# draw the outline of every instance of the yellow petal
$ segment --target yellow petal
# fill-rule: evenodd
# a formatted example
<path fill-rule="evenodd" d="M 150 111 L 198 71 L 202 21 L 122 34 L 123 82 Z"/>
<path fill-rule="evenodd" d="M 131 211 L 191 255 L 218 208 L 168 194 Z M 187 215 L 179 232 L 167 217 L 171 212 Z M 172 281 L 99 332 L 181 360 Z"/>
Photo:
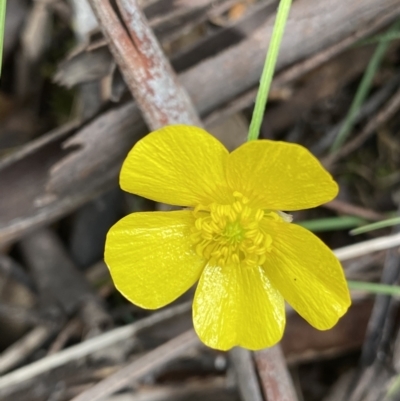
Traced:
<path fill-rule="evenodd" d="M 291 211 L 315 207 L 331 200 L 338 194 L 338 186 L 327 171 L 323 168 L 319 161 L 305 148 L 299 145 L 267 140 L 260 140 L 245 143 L 229 155 L 227 165 L 227 180 L 233 190 L 243 193 L 258 207 L 266 209 Z"/>
<path fill-rule="evenodd" d="M 274 345 L 281 339 L 285 324 L 285 318 L 284 301 L 282 297 L 271 285 L 262 268 L 251 268 L 235 266 L 218 267 L 207 265 L 201 276 L 196 292 L 193 307 L 193 317 L 195 330 L 203 342 L 210 347 L 222 350 L 227 350 L 235 346 L 241 346 L 253 350 L 260 349 Z"/>
<path fill-rule="evenodd" d="M 194 206 L 198 204 L 208 204 L 212 202 L 225 203 L 230 201 L 226 189 L 225 168 L 228 151 L 219 141 L 201 128 L 182 125 L 174 125 L 165 127 L 147 135 L 135 145 L 128 155 L 122 167 L 120 177 L 120 185 L 123 190 L 157 201 L 175 205 L 188 206 Z"/>
<path fill-rule="evenodd" d="M 131 302 L 144 308 L 155 309 L 170 303 L 186 291 L 198 280 L 205 263 L 193 250 L 193 246 L 190 237 L 190 228 L 194 223 L 192 213 L 188 211 L 133 213 L 123 218 L 112 227 L 107 236 L 105 251 L 105 261 L 109 268 L 114 282 L 118 290 Z"/>
<path fill-rule="evenodd" d="M 273 286 L 277 288 L 289 304 L 305 319 L 313 326 L 321 330 L 329 329 L 335 325 L 340 317 L 345 314 L 351 302 L 347 285 L 341 265 L 333 253 L 322 241 L 309 231 L 297 225 L 288 223 L 272 222 L 264 222 L 264 230 L 272 236 L 272 247 L 264 266 L 266 272 Z"/>

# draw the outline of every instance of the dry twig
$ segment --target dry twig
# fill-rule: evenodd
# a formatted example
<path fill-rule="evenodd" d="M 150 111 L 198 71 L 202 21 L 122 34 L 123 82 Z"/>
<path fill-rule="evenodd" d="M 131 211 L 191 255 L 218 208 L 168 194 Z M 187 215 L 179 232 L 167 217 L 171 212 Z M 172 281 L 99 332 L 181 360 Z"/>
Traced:
<path fill-rule="evenodd" d="M 16 371 L 0 377 L 0 398 L 12 392 L 15 386 L 23 386 L 29 381 L 42 374 L 72 362 L 83 358 L 95 352 L 123 341 L 135 341 L 135 336 L 141 331 L 173 317 L 186 313 L 191 309 L 191 303 L 187 303 L 161 311 L 128 326 L 120 327 L 59 352 L 57 354 L 51 355 L 29 365 L 23 367 Z"/>
<path fill-rule="evenodd" d="M 335 199 L 321 206 L 325 208 L 333 210 L 339 213 L 355 216 L 369 220 L 374 221 L 379 221 L 385 219 L 385 216 L 372 210 L 356 205 L 337 199 Z"/>
<path fill-rule="evenodd" d="M 264 393 L 267 401 L 296 401 L 298 400 L 292 380 L 287 368 L 284 356 L 280 345 L 276 345 L 276 346 L 259 351 L 255 353 L 255 359 L 258 369 Z"/>
<path fill-rule="evenodd" d="M 130 37 L 118 19 L 108 0 L 89 0 L 99 21 L 104 34 L 108 41 L 112 52 L 129 88 L 139 105 L 148 125 L 152 130 L 168 124 L 181 123 L 200 125 L 200 122 L 187 94 L 179 83 L 173 71 L 165 57 L 153 33 L 146 23 L 136 1 L 119 0 L 118 3 L 121 14 L 126 24 Z"/>
<path fill-rule="evenodd" d="M 342 261 L 357 257 L 378 251 L 392 248 L 400 246 L 400 233 L 391 235 L 385 236 L 361 242 L 351 245 L 340 248 L 333 250 L 337 258 Z"/>
<path fill-rule="evenodd" d="M 54 327 L 43 325 L 35 328 L 3 352 L 0 356 L 0 375 L 10 370 L 22 362 L 41 346 L 47 341 L 54 331 Z"/>
<path fill-rule="evenodd" d="M 157 368 L 167 363 L 181 355 L 192 347 L 201 345 L 194 331 L 190 330 L 166 343 L 143 356 L 132 363 L 76 397 L 72 401 L 99 401 L 117 391 L 122 389 Z"/>
<path fill-rule="evenodd" d="M 237 377 L 238 386 L 242 401 L 262 401 L 263 398 L 260 389 L 257 378 L 257 375 L 255 367 L 253 363 L 251 352 L 245 349 L 241 348 L 234 348 L 230 353 L 230 358 Z"/>

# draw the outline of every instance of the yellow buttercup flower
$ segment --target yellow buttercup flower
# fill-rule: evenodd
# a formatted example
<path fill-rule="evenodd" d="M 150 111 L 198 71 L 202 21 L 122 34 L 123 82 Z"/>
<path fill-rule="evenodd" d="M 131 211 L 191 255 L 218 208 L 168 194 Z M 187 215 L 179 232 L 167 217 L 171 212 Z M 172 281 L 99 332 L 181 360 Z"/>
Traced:
<path fill-rule="evenodd" d="M 349 293 L 340 263 L 328 247 L 308 230 L 291 223 L 287 215 L 280 211 L 292 211 L 314 207 L 329 201 L 337 195 L 338 187 L 329 174 L 306 149 L 298 145 L 265 140 L 247 142 L 231 153 L 215 138 L 200 128 L 181 125 L 164 127 L 148 135 L 137 143 L 126 158 L 121 171 L 120 184 L 123 190 L 160 202 L 187 207 L 179 211 L 134 213 L 125 217 L 113 226 L 108 233 L 105 252 L 105 259 L 117 288 L 128 300 L 144 308 L 155 309 L 170 303 L 199 281 L 196 291 L 193 306 L 194 327 L 201 340 L 210 347 L 225 350 L 237 345 L 254 350 L 274 345 L 281 339 L 285 324 L 284 299 L 314 327 L 323 330 L 333 327 L 350 306 Z"/>

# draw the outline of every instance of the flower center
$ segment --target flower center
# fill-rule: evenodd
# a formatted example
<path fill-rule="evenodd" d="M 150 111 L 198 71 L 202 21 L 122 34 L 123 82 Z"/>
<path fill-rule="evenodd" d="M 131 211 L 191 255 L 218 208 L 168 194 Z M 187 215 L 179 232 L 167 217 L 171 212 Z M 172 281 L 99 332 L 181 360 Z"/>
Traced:
<path fill-rule="evenodd" d="M 240 193 L 234 193 L 235 201 L 232 205 L 224 205 L 213 203 L 207 206 L 199 205 L 193 211 L 196 220 L 191 237 L 197 254 L 207 259 L 210 263 L 214 263 L 223 266 L 231 264 L 250 266 L 260 266 L 265 262 L 267 254 L 271 251 L 272 240 L 271 236 L 262 229 L 260 223 L 264 218 L 277 220 L 281 217 L 275 212 L 267 212 L 261 209 L 250 208 L 248 205 L 249 200 Z"/>

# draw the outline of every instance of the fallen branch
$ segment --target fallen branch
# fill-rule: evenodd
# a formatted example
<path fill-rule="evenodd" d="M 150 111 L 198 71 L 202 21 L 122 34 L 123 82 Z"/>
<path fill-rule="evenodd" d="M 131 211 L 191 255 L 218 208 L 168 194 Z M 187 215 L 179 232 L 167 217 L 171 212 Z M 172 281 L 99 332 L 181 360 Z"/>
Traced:
<path fill-rule="evenodd" d="M 200 121 L 185 91 L 178 81 L 169 63 L 165 57 L 153 33 L 146 22 L 136 0 L 117 0 L 119 9 L 128 29 L 129 35 L 118 19 L 108 0 L 89 0 L 116 61 L 132 94 L 139 105 L 144 118 L 150 128 L 155 129 L 168 124 L 183 123 L 194 125 L 200 125 Z"/>
<path fill-rule="evenodd" d="M 201 344 L 193 329 L 169 341 L 161 346 L 151 351 L 141 358 L 137 359 L 129 365 L 117 372 L 71 400 L 72 401 L 99 401 L 132 383 L 155 369 L 167 363 L 181 355 L 193 347 L 197 347 Z"/>
<path fill-rule="evenodd" d="M 374 252 L 388 249 L 400 246 L 400 233 L 390 235 L 368 240 L 358 243 L 340 248 L 334 250 L 335 255 L 340 261 L 344 261 L 349 259 L 354 258 Z"/>
<path fill-rule="evenodd" d="M 267 401 L 296 401 L 298 400 L 292 379 L 287 369 L 285 359 L 280 346 L 275 346 L 255 353 L 255 359 L 264 393 Z"/>
<path fill-rule="evenodd" d="M 23 387 L 31 380 L 40 375 L 77 360 L 80 360 L 95 352 L 111 346 L 120 342 L 130 340 L 134 342 L 136 337 L 140 332 L 157 324 L 172 318 L 172 317 L 184 314 L 191 310 L 191 302 L 161 311 L 130 325 L 118 328 L 106 333 L 90 339 L 62 351 L 56 354 L 51 355 L 29 365 L 27 365 L 15 371 L 0 377 L 0 398 L 12 393 L 15 387 Z"/>
<path fill-rule="evenodd" d="M 251 352 L 245 349 L 237 347 L 230 351 L 230 357 L 234 371 L 235 370 L 238 387 L 242 401 L 262 401 L 263 399 L 258 381 L 257 374 L 253 361 Z"/>
<path fill-rule="evenodd" d="M 19 364 L 24 361 L 36 350 L 44 344 L 54 333 L 54 327 L 44 325 L 38 326 L 32 330 L 0 354 L 0 375 L 12 369 Z"/>

